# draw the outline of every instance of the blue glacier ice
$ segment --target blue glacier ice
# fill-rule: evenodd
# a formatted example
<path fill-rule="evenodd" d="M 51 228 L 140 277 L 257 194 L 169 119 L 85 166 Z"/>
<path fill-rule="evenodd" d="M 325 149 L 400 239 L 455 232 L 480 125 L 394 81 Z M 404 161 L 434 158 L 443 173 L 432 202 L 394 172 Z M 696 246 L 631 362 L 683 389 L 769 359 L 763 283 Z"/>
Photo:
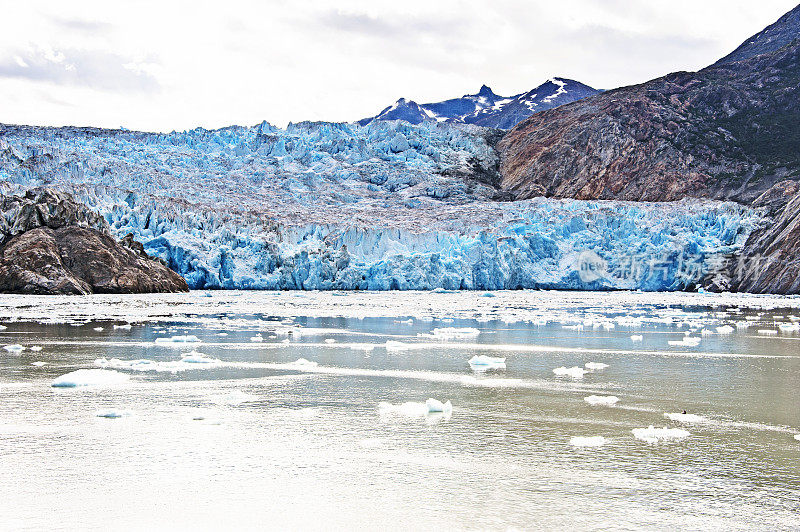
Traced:
<path fill-rule="evenodd" d="M 734 253 L 763 218 L 760 212 L 732 203 L 692 200 L 664 204 L 540 199 L 515 202 L 496 201 L 497 156 L 490 142 L 491 131 L 472 125 L 426 122 L 415 126 L 401 121 L 377 121 L 367 124 L 299 123 L 280 129 L 267 124 L 164 134 L 78 128 L 0 127 L 0 191 L 8 193 L 45 185 L 66 190 L 103 215 L 117 238 L 129 233 L 186 279 L 191 288 L 339 290 L 574 289 L 682 290 L 711 272 L 718 259 Z"/>

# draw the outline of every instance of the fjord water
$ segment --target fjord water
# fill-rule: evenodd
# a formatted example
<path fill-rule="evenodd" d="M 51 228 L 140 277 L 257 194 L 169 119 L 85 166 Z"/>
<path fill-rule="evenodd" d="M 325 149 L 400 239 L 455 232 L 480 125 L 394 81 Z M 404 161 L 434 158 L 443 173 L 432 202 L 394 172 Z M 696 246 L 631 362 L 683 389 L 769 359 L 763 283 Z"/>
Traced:
<path fill-rule="evenodd" d="M 227 528 L 423 529 L 791 529 L 800 527 L 800 407 L 800 298 L 694 294 L 519 292 L 486 294 L 411 292 L 377 293 L 203 292 L 173 295 L 64 297 L 0 296 L 0 345 L 22 345 L 23 352 L 0 351 L 0 529 L 210 529 Z M 51 388 L 53 379 L 77 370 L 104 368 L 130 377 L 124 382 L 72 388 Z M 506 367 L 476 372 L 467 363 L 475 355 L 506 358 Z M 429 398 L 452 402 L 452 413 L 428 412 L 422 404 Z M 609 400 L 584 400 L 591 396 L 619 398 L 612 406 Z M 684 411 L 699 417 L 666 416 Z M 652 426 L 669 431 L 637 431 Z"/>

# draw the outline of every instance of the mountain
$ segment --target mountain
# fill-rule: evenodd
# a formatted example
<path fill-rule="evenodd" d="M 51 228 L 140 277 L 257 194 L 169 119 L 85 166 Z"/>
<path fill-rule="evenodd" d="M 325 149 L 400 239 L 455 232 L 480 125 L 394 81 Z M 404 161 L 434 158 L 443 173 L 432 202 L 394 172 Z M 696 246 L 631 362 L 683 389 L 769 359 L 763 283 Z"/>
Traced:
<path fill-rule="evenodd" d="M 365 125 L 375 120 L 404 120 L 413 124 L 418 124 L 425 120 L 435 120 L 441 122 L 466 123 L 501 129 L 509 129 L 534 113 L 554 108 L 601 92 L 579 82 L 562 78 L 553 78 L 530 91 L 509 97 L 497 96 L 488 86 L 483 85 L 477 93 L 434 103 L 420 104 L 402 97 L 393 105 L 382 110 L 378 115 L 360 120 L 359 125 Z"/>
<path fill-rule="evenodd" d="M 593 199 L 614 199 L 654 201 L 669 201 L 687 197 L 719 198 L 750 202 L 782 180 L 800 178 L 800 66 L 800 44 L 796 41 L 777 51 L 743 60 L 715 65 L 695 73 L 679 72 L 639 85 L 614 90 L 545 112 L 534 115 L 511 130 L 500 142 L 502 187 L 516 198 L 547 196 Z"/>
<path fill-rule="evenodd" d="M 800 4 L 792 10 L 784 15 L 776 22 L 750 38 L 730 54 L 719 60 L 715 65 L 739 61 L 763 54 L 774 52 L 800 38 Z"/>

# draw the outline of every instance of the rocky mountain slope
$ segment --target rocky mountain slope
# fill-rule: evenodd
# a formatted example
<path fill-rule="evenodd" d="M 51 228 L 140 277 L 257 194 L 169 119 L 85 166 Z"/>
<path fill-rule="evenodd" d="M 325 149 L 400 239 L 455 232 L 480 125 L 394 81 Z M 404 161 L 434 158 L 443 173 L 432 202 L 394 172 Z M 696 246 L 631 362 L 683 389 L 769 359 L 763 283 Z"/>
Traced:
<path fill-rule="evenodd" d="M 716 65 L 744 60 L 762 54 L 774 52 L 800 38 L 800 4 L 783 16 L 776 22 L 750 38 L 730 54 L 719 60 Z"/>
<path fill-rule="evenodd" d="M 149 257 L 141 245 L 129 237 L 117 242 L 109 234 L 106 220 L 72 199 L 71 195 L 46 189 L 30 190 L 25 197 L 0 195 L 0 292 L 43 294 L 138 293 L 151 292 L 172 292 L 189 290 L 184 279 L 157 260 Z"/>
<path fill-rule="evenodd" d="M 619 89 L 533 116 L 509 132 L 500 142 L 502 187 L 519 199 L 540 196 L 647 201 L 669 201 L 687 197 L 731 199 L 748 204 L 781 180 L 800 178 L 800 63 L 800 46 L 797 42 L 773 53 L 711 67 L 695 73 L 685 72 L 674 73 L 641 85 Z"/>
<path fill-rule="evenodd" d="M 478 93 L 435 103 L 422 104 L 403 98 L 381 111 L 378 115 L 360 120 L 359 125 L 365 125 L 376 120 L 404 120 L 415 125 L 427 120 L 442 122 L 463 123 L 473 124 L 491 128 L 508 129 L 535 113 L 560 106 L 601 92 L 579 82 L 562 78 L 553 78 L 532 90 L 509 97 L 498 96 L 487 86 L 483 84 Z"/>

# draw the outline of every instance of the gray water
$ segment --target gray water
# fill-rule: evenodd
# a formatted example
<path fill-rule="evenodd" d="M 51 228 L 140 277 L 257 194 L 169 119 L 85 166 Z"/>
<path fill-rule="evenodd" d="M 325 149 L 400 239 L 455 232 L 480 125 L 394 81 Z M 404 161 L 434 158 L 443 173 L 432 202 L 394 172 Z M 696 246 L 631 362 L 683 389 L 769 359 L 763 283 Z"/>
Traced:
<path fill-rule="evenodd" d="M 800 529 L 800 336 L 791 326 L 800 320 L 800 300 L 793 298 L 677 294 L 512 292 L 491 294 L 457 293 L 193 293 L 184 295 L 64 297 L 0 296 L 0 346 L 21 344 L 22 353 L 0 351 L 0 529 L 596 529 Z M 52 380 L 76 370 L 104 367 L 130 378 L 123 383 L 54 389 Z M 506 369 L 473 372 L 467 360 L 480 354 L 506 358 Z M 637 438 L 632 431 L 650 427 L 684 430 L 656 443 Z M 555 375 L 553 369 L 583 367 L 592 361 L 609 365 L 576 378 Z M 424 413 L 427 398 L 453 402 L 452 414 Z M 615 406 L 590 405 L 584 398 L 593 395 L 618 397 Z M 578 446 L 572 437 L 604 437 L 601 447 Z M 162 343 L 165 338 L 194 335 L 200 344 Z M 202 353 L 210 363 L 179 362 L 190 351 Z M 701 339 L 697 345 L 669 345 L 687 333 Z M 685 411 L 700 417 L 675 421 L 663 415 Z M 97 417 L 98 411 L 116 410 L 120 418 Z"/>

